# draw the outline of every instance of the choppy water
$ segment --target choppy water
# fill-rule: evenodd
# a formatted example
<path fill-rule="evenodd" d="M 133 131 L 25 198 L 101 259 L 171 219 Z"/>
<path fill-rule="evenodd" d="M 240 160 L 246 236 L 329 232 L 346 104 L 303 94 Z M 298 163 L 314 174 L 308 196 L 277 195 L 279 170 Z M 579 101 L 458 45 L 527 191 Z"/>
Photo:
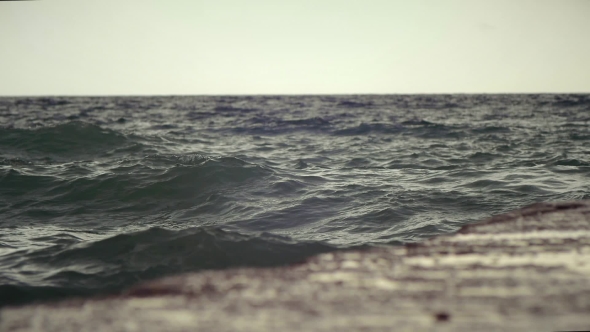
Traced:
<path fill-rule="evenodd" d="M 390 96 L 324 96 L 0 98 L 0 305 L 119 290 L 136 282 L 175 273 L 238 266 L 270 266 L 298 261 L 312 254 L 345 248 L 419 241 L 434 235 L 454 232 L 462 225 L 538 201 L 590 199 L 590 95 L 394 95 Z"/>

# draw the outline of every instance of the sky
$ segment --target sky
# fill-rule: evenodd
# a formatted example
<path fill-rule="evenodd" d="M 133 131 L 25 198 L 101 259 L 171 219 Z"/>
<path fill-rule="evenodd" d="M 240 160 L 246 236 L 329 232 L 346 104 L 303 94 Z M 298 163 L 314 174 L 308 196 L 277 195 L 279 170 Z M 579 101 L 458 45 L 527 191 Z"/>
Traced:
<path fill-rule="evenodd" d="M 172 1 L 132 0 L 40 0 L 40 1 L 0 1 L 0 95 L 9 96 L 31 95 L 145 95 L 328 94 L 463 93 L 545 93 L 590 92 L 590 1 L 500 0 L 489 1 L 411 0 L 301 0 L 293 1 L 261 0 L 180 0 Z"/>

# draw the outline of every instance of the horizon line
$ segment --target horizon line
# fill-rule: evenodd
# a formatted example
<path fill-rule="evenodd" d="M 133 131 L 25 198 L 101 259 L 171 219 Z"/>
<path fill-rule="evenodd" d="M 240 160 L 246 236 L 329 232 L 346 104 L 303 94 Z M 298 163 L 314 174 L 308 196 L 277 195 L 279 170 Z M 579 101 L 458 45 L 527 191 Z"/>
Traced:
<path fill-rule="evenodd" d="M 33 94 L 11 95 L 0 95 L 0 98 L 28 98 L 59 97 L 167 97 L 182 96 L 186 97 L 190 96 L 199 97 L 228 97 L 233 96 L 237 97 L 254 96 L 366 96 L 410 95 L 590 95 L 590 91 L 584 92 L 428 92 L 406 93 L 262 93 L 244 94 L 240 93 L 218 94 L 143 94 Z"/>

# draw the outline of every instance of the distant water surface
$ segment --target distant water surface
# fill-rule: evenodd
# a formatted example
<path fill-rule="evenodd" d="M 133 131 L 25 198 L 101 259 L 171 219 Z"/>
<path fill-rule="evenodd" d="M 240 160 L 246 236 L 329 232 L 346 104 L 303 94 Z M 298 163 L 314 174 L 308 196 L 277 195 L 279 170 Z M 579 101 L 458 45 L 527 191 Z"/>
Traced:
<path fill-rule="evenodd" d="M 454 233 L 460 226 L 539 201 L 558 201 L 590 198 L 590 95 L 369 95 L 359 96 L 124 97 L 0 98 L 0 306 L 69 296 L 113 292 L 143 280 L 182 272 L 242 266 L 271 266 L 296 262 L 314 254 L 348 248 L 416 242 L 438 234 Z"/>

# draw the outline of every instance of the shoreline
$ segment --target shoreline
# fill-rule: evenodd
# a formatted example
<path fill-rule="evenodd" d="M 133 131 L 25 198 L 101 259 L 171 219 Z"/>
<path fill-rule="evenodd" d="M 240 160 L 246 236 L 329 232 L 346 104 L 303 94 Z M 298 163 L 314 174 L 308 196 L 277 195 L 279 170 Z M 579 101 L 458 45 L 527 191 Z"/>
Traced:
<path fill-rule="evenodd" d="M 590 329 L 590 200 L 555 203 L 539 203 L 476 223 L 464 226 L 455 234 L 435 237 L 420 243 L 358 251 L 340 251 L 314 256 L 299 264 L 269 268 L 240 268 L 192 273 L 150 281 L 131 288 L 120 295 L 88 298 L 69 299 L 59 302 L 0 308 L 0 331 L 84 331 L 99 330 L 122 331 L 171 331 L 208 330 L 283 331 L 386 330 L 415 331 L 435 329 L 439 331 L 578 330 Z"/>

